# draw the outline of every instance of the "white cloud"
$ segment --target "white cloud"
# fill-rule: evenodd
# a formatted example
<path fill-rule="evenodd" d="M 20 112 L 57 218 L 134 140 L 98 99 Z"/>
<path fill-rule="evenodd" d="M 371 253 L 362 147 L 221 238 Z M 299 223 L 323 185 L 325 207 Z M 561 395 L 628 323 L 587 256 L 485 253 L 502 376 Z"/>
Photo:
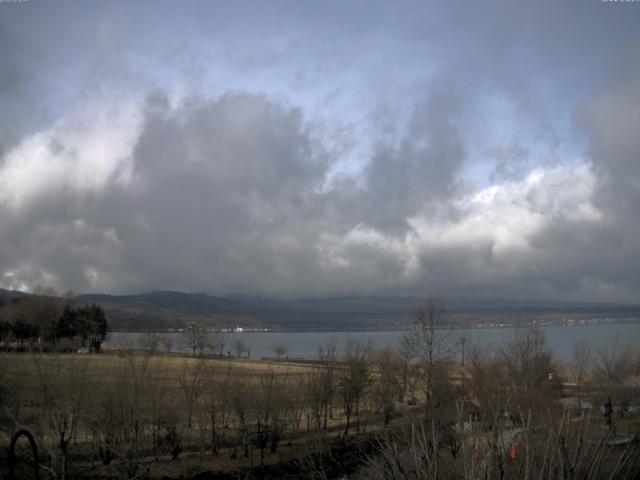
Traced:
<path fill-rule="evenodd" d="M 102 102 L 87 100 L 58 120 L 48 129 L 29 136 L 8 152 L 0 165 L 0 202 L 13 209 L 24 208 L 31 201 L 45 195 L 65 192 L 82 193 L 99 192 L 113 181 L 128 183 L 131 175 L 130 161 L 133 148 L 139 135 L 142 117 L 136 104 L 128 104 L 111 106 Z"/>
<path fill-rule="evenodd" d="M 410 222 L 424 248 L 459 247 L 476 243 L 490 243 L 494 254 L 499 258 L 501 254 L 513 251 L 526 251 L 531 249 L 528 238 L 547 227 L 550 222 L 561 220 L 569 222 L 599 222 L 603 214 L 591 203 L 595 185 L 594 176 L 587 164 L 577 166 L 539 168 L 532 171 L 522 181 L 510 181 L 494 185 L 467 195 L 455 202 L 460 214 L 453 221 L 434 223 L 427 217 L 413 217 Z"/>

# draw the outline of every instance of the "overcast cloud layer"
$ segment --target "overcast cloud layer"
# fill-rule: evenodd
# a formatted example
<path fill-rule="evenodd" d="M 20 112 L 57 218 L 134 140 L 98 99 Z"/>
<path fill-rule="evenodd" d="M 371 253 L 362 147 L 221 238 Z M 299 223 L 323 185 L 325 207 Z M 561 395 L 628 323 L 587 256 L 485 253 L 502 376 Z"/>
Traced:
<path fill-rule="evenodd" d="M 578 2 L 98 2 L 30 2 L 0 4 L 0 288 L 29 290 L 38 284 L 84 292 L 137 292 L 157 289 L 292 296 L 441 293 L 482 297 L 639 302 L 640 278 L 640 3 Z"/>

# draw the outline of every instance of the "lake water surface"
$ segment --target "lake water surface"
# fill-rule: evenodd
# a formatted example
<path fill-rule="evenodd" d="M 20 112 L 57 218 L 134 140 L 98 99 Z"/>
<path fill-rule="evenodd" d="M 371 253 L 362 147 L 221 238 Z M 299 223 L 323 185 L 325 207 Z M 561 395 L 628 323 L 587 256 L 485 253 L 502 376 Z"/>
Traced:
<path fill-rule="evenodd" d="M 402 338 L 408 331 L 395 330 L 391 331 L 286 332 L 237 333 L 225 334 L 226 345 L 225 350 L 233 352 L 232 344 L 239 339 L 250 349 L 252 358 L 273 357 L 273 345 L 282 345 L 288 348 L 289 357 L 311 359 L 316 357 L 319 347 L 326 344 L 333 337 L 337 343 L 340 352 L 350 337 L 367 341 L 371 340 L 377 348 L 399 346 Z M 628 345 L 640 346 L 640 323 L 620 324 L 553 326 L 542 327 L 549 345 L 556 356 L 565 360 L 570 359 L 575 344 L 582 340 L 586 341 L 595 349 L 599 350 L 615 348 L 623 349 Z M 453 335 L 458 338 L 463 337 L 470 341 L 486 345 L 498 345 L 513 337 L 515 328 L 471 328 L 454 330 Z M 140 347 L 144 333 L 115 332 L 110 334 L 105 347 L 117 348 L 121 346 Z M 172 352 L 187 352 L 188 348 L 184 345 L 182 333 L 164 333 L 160 335 L 172 337 Z"/>

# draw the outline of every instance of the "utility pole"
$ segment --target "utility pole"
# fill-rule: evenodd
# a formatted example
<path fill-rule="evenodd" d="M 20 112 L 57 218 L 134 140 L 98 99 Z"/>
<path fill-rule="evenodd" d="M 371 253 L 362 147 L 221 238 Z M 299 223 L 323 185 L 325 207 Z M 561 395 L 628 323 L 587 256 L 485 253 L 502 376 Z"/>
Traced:
<path fill-rule="evenodd" d="M 461 347 L 461 358 L 462 380 L 462 397 L 464 403 L 465 395 L 465 347 L 466 339 L 465 337 L 461 337 L 460 341 Z"/>

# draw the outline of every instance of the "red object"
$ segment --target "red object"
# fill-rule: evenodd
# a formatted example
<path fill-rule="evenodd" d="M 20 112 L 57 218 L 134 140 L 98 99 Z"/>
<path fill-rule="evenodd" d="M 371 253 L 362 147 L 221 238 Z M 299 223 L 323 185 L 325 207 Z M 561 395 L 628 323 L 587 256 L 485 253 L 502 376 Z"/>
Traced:
<path fill-rule="evenodd" d="M 510 457 L 513 461 L 514 460 L 517 458 L 517 452 L 515 444 L 513 445 L 512 445 Z"/>

